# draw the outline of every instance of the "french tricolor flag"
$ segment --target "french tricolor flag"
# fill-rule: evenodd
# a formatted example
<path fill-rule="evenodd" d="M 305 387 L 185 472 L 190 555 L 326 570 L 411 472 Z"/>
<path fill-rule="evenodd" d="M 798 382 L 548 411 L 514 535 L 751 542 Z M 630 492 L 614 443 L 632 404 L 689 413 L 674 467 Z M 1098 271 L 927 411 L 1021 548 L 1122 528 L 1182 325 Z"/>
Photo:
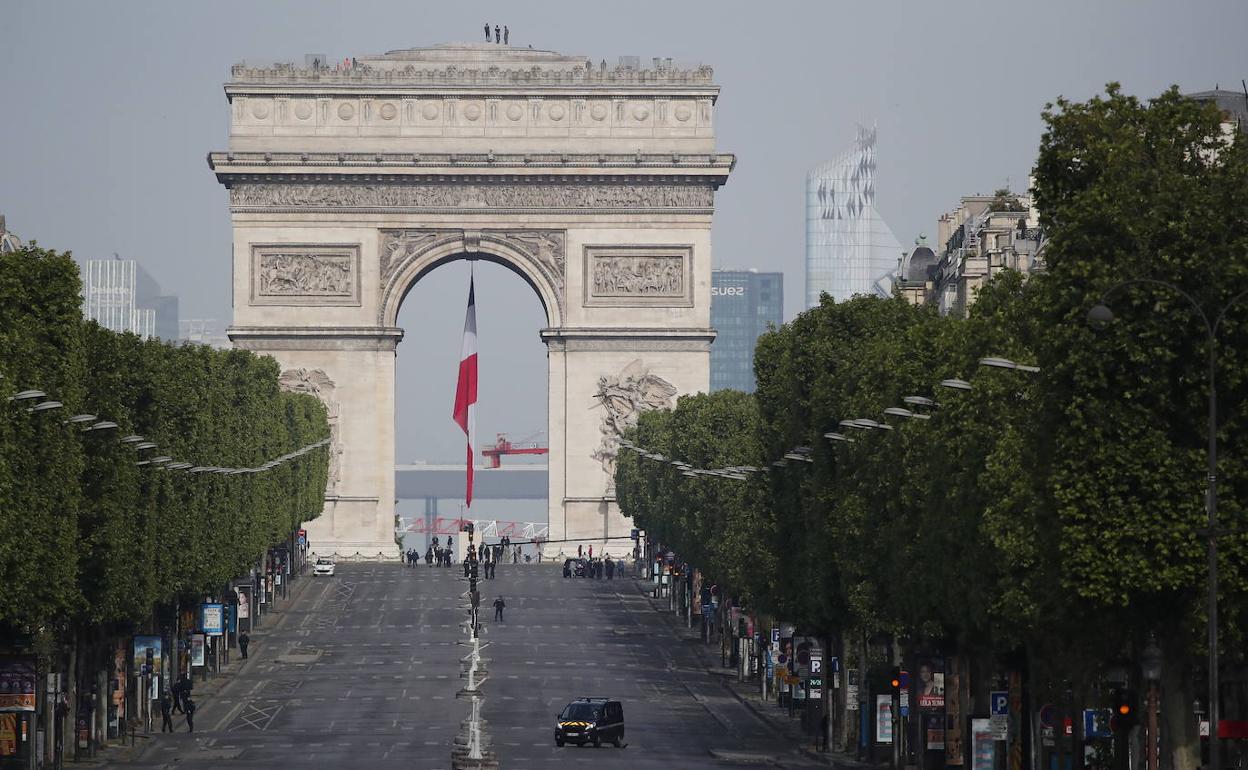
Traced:
<path fill-rule="evenodd" d="M 477 333 L 475 310 L 475 290 L 472 278 L 470 278 L 470 288 L 464 328 L 461 357 L 453 413 L 453 419 L 465 433 L 467 442 L 466 506 L 471 507 L 473 492 L 475 428 L 475 407 L 477 400 L 478 376 Z"/>

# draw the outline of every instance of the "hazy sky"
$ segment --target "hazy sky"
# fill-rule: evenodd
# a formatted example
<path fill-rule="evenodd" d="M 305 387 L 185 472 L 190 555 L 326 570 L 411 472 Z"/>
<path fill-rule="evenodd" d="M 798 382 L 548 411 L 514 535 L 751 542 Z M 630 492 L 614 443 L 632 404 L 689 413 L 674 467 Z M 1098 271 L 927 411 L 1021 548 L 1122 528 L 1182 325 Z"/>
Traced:
<path fill-rule="evenodd" d="M 716 266 L 784 270 L 787 315 L 797 312 L 802 296 L 804 171 L 848 147 L 857 122 L 879 122 L 877 207 L 903 244 L 928 231 L 960 195 L 1025 184 L 1041 131 L 1040 110 L 1059 93 L 1082 100 L 1116 79 L 1130 92 L 1150 97 L 1174 82 L 1186 90 L 1235 87 L 1248 75 L 1248 2 L 1211 2 L 953 2 L 735 2 L 418 2 L 14 2 L 0 4 L 0 81 L 5 113 L 0 122 L 0 211 L 17 234 L 82 257 L 136 257 L 165 288 L 181 297 L 181 316 L 230 319 L 230 231 L 226 195 L 205 164 L 206 152 L 227 149 L 228 113 L 222 86 L 234 61 L 300 61 L 310 51 L 340 57 L 477 38 L 483 21 L 510 25 L 513 44 L 614 61 L 620 54 L 710 63 L 722 92 L 717 111 L 718 148 L 738 155 L 738 167 L 718 196 L 713 251 Z M 462 441 L 450 418 L 468 267 L 458 262 L 435 271 L 413 290 L 400 318 L 408 337 L 399 349 L 399 460 L 458 458 Z M 508 430 L 515 438 L 545 425 L 545 357 L 536 333 L 543 321 L 538 300 L 518 277 L 488 264 L 477 273 L 482 380 L 480 436 Z"/>

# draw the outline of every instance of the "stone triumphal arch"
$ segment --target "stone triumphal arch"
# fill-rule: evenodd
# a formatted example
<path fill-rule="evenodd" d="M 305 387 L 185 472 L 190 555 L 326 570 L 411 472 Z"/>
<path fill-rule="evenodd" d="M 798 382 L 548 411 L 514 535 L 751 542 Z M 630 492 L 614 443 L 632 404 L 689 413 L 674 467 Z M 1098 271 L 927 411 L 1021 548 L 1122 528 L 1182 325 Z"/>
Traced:
<path fill-rule="evenodd" d="M 314 393 L 328 405 L 333 433 L 330 481 L 323 515 L 308 525 L 313 550 L 348 557 L 396 557 L 394 502 L 395 350 L 405 331 L 396 327 L 400 303 L 420 276 L 451 259 L 489 259 L 522 275 L 544 304 L 549 374 L 550 537 L 595 540 L 629 533 L 614 503 L 611 479 L 617 433 L 643 410 L 669 406 L 676 395 L 708 388 L 711 237 L 714 192 L 726 181 L 735 158 L 715 152 L 713 112 L 718 93 L 709 68 L 681 69 L 656 59 L 652 68 L 598 64 L 584 58 L 490 44 L 453 44 L 358 58 L 343 66 L 235 66 L 225 89 L 231 112 L 229 150 L 210 154 L 210 166 L 228 191 L 233 225 L 233 323 L 228 333 L 236 346 L 274 356 L 283 367 L 282 387 Z"/>

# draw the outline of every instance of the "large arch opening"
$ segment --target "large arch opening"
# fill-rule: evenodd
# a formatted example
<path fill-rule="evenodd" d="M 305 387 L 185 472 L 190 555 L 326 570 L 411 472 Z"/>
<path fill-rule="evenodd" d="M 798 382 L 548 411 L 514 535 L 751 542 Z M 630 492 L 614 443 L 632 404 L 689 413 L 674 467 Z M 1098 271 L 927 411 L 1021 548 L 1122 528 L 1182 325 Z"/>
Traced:
<path fill-rule="evenodd" d="M 499 457 L 500 469 L 487 468 L 493 462 L 481 454 L 504 434 L 516 448 L 549 447 L 547 352 L 539 334 L 558 315 L 541 286 L 512 260 L 486 252 L 434 249 L 398 269 L 388 302 L 393 305 L 393 324 L 405 330 L 395 355 L 395 416 L 396 506 L 403 547 L 424 553 L 435 532 L 444 543 L 449 522 L 460 517 L 499 522 L 498 533 L 486 538 L 492 543 L 509 531 L 516 540 L 526 524 L 548 524 L 547 454 L 507 454 Z M 452 417 L 470 275 L 475 281 L 479 371 L 475 499 L 470 510 L 464 509 L 464 435 Z"/>

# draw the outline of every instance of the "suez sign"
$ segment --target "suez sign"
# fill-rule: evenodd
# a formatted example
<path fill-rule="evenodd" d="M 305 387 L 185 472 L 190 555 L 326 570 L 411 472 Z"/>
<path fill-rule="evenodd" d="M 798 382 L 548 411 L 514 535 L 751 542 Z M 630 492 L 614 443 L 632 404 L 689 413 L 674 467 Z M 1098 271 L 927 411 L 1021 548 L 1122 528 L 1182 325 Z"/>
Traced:
<path fill-rule="evenodd" d="M 727 286 L 723 287 L 711 286 L 711 297 L 722 296 L 745 296 L 746 292 L 745 287 L 739 286 Z"/>

